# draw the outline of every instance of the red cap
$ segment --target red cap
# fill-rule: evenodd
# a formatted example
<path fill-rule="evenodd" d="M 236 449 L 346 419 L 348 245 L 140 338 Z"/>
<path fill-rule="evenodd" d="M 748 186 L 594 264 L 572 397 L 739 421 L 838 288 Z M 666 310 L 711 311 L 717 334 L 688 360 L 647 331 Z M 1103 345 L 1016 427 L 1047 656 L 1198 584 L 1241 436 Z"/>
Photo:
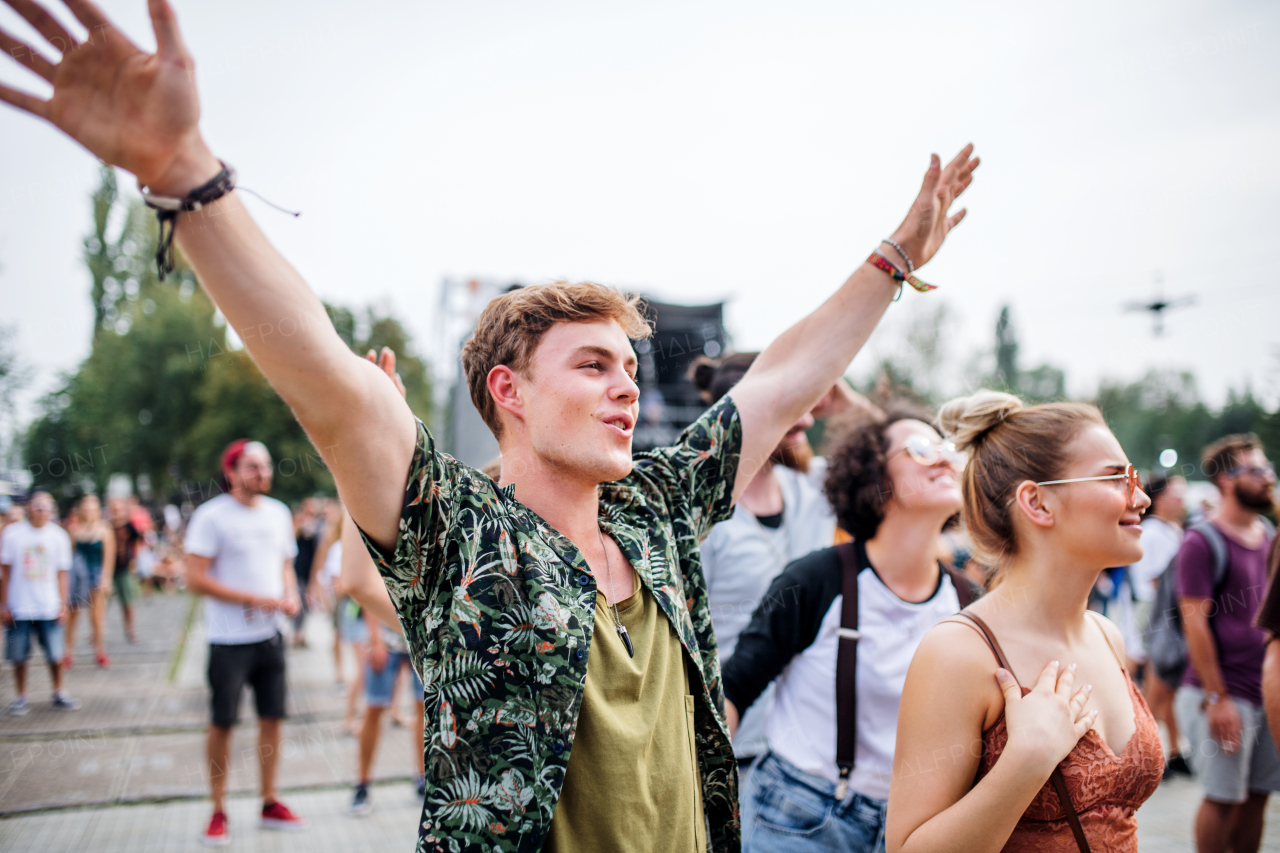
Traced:
<path fill-rule="evenodd" d="M 243 438 L 231 442 L 223 451 L 221 457 L 221 462 L 223 473 L 228 472 L 234 469 L 237 462 L 244 452 L 246 446 L 250 440 Z"/>

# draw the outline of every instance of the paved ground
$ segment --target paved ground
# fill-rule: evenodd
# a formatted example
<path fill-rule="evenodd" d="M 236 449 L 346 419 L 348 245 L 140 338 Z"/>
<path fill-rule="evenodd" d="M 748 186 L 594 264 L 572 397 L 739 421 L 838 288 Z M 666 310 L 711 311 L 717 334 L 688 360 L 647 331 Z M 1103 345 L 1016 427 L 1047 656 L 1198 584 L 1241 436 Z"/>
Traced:
<path fill-rule="evenodd" d="M 0 717 L 0 851 L 55 853 L 90 850 L 96 853 L 194 850 L 209 813 L 203 754 L 208 695 L 203 680 L 205 649 L 197 611 L 185 595 L 151 597 L 138 603 L 139 645 L 126 645 L 117 609 L 108 620 L 110 670 L 96 669 L 84 629 L 66 687 L 85 704 L 81 711 L 63 714 L 48 708 L 49 682 L 43 667 L 33 665 L 28 693 L 34 708 L 26 718 Z M 286 726 L 279 777 L 284 800 L 312 824 L 301 837 L 257 829 L 255 740 L 249 703 L 242 710 L 246 720 L 235 733 L 229 814 L 235 851 L 291 851 L 302 846 L 314 851 L 411 851 L 420 805 L 410 783 L 413 756 L 407 731 L 387 725 L 380 750 L 372 816 L 357 819 L 345 814 L 354 774 L 356 745 L 343 726 L 344 695 L 336 686 L 327 618 L 316 615 L 307 625 L 310 648 L 290 651 L 290 718 Z M 1199 797 L 1193 781 L 1166 782 L 1138 814 L 1140 849 L 1146 853 L 1191 852 L 1190 828 Z M 1280 801 L 1277 797 L 1269 811 L 1271 829 L 1262 850 L 1280 852 Z M 13 699 L 12 677 L 6 669 L 0 676 L 0 707 Z"/>

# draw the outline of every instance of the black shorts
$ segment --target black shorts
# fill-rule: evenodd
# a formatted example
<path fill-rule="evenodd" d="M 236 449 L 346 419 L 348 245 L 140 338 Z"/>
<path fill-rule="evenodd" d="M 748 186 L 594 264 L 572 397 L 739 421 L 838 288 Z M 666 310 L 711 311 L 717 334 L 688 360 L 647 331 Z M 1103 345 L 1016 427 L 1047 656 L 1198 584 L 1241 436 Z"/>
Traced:
<path fill-rule="evenodd" d="M 280 633 L 267 640 L 244 644 L 211 644 L 207 676 L 212 691 L 211 702 L 212 725 L 222 728 L 231 728 L 237 721 L 240 702 L 246 683 L 253 688 L 258 718 L 277 719 L 285 717 L 286 687 L 284 641 Z"/>

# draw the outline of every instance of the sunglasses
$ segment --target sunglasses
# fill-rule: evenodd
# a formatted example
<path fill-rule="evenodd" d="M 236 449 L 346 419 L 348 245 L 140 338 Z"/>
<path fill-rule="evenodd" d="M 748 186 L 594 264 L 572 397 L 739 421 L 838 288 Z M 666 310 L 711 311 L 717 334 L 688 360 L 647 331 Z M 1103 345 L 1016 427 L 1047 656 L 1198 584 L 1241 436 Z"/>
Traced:
<path fill-rule="evenodd" d="M 958 471 L 964 467 L 965 457 L 951 441 L 936 442 L 923 435 L 916 434 L 911 436 L 906 439 L 903 446 L 889 454 L 888 459 L 902 452 L 907 453 L 914 461 L 923 466 L 928 467 L 934 466 L 940 461 L 945 461 Z"/>
<path fill-rule="evenodd" d="M 1264 465 L 1236 465 L 1226 471 L 1227 475 L 1233 478 L 1245 474 L 1266 478 L 1274 476 L 1276 472 L 1272 464 L 1268 463 Z"/>
<path fill-rule="evenodd" d="M 1141 487 L 1140 477 L 1136 469 L 1132 464 L 1127 464 L 1124 473 L 1092 477 L 1064 479 L 1038 482 L 1034 485 L 1040 486 L 1084 482 L 1119 480 L 1126 480 L 1128 506 L 1132 508 L 1136 507 L 1136 496 Z"/>

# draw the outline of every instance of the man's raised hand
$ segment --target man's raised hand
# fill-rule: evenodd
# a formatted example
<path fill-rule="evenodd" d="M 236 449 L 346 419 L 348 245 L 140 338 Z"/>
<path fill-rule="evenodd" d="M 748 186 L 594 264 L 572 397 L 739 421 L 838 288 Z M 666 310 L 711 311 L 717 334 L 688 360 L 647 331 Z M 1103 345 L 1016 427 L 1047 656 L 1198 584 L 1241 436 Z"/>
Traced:
<path fill-rule="evenodd" d="M 194 78 L 194 64 L 181 39 L 174 13 L 166 0 L 149 0 L 148 5 L 158 47 L 156 54 L 145 54 L 119 31 L 94 4 L 85 0 L 64 0 L 66 6 L 87 31 L 83 40 L 74 36 L 45 9 L 32 0 L 4 0 L 62 56 L 56 64 L 14 36 L 0 29 L 0 45 L 14 60 L 53 85 L 53 95 L 48 101 L 0 84 L 0 100 L 50 122 L 102 160 L 125 169 L 159 194 L 181 196 L 212 177 L 220 167 L 198 134 L 199 105 Z"/>
<path fill-rule="evenodd" d="M 933 154 L 920 191 L 909 212 L 892 237 L 910 256 L 915 268 L 920 268 L 931 259 L 940 247 L 948 232 L 964 218 L 967 211 L 963 208 L 953 215 L 949 213 L 951 205 L 968 187 L 981 160 L 971 155 L 975 147 L 970 142 L 943 168 L 937 155 Z M 883 248 L 891 261 L 899 262 L 898 254 L 890 247 Z"/>

